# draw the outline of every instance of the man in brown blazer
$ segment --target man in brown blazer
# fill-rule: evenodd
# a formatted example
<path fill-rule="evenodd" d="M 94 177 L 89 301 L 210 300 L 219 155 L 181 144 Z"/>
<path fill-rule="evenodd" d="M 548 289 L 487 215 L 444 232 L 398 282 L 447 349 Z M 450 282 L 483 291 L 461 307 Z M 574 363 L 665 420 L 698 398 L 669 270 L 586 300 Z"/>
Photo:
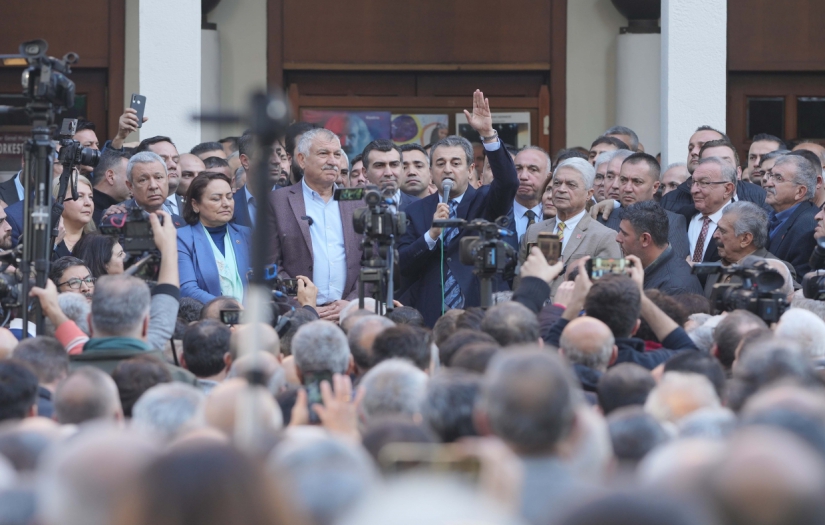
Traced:
<path fill-rule="evenodd" d="M 585 159 L 571 158 L 560 163 L 554 172 L 551 184 L 553 188 L 553 203 L 557 210 L 557 217 L 531 225 L 522 239 L 519 254 L 519 264 L 523 263 L 527 256 L 527 244 L 536 242 L 539 233 L 547 231 L 558 235 L 562 240 L 562 258 L 565 266 L 571 268 L 570 263 L 585 256 L 596 258 L 622 258 L 621 250 L 616 240 L 616 232 L 592 219 L 585 209 L 585 204 L 592 198 L 595 169 Z M 551 298 L 564 279 L 563 274 L 551 284 Z"/>
<path fill-rule="evenodd" d="M 294 278 L 300 275 L 309 277 L 318 288 L 317 309 L 322 319 L 336 321 L 340 312 L 349 300 L 357 298 L 361 256 L 361 235 L 354 233 L 352 217 L 355 209 L 365 205 L 362 201 L 337 201 L 333 200 L 334 184 L 344 160 L 340 141 L 334 133 L 325 129 L 314 129 L 304 134 L 297 146 L 296 160 L 305 173 L 302 182 L 269 193 L 268 200 L 270 210 L 267 227 L 270 234 L 271 263 L 277 264 L 280 278 Z"/>

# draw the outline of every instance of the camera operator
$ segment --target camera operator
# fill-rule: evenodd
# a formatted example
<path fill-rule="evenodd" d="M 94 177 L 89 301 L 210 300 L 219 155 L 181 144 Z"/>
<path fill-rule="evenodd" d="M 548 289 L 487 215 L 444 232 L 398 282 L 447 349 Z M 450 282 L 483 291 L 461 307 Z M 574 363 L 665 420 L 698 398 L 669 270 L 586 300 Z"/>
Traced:
<path fill-rule="evenodd" d="M 95 124 L 85 119 L 79 119 L 73 139 L 76 141 L 80 142 L 81 147 L 88 148 L 95 150 L 100 150 L 99 142 L 95 132 Z M 91 175 L 93 168 L 92 166 L 79 165 L 78 168 L 81 174 L 87 176 Z"/>
<path fill-rule="evenodd" d="M 154 350 L 163 350 L 174 331 L 180 295 L 177 253 L 177 237 L 175 227 L 166 212 L 161 210 L 149 215 L 154 241 L 161 255 L 160 268 L 156 285 L 151 291 L 151 307 L 149 313 L 149 322 L 145 340 L 146 344 Z M 56 328 L 55 335 L 71 353 L 79 353 L 82 348 L 75 348 L 71 346 L 76 338 L 83 336 L 82 332 L 73 321 L 69 321 L 60 309 L 57 299 L 58 291 L 57 286 L 51 286 L 56 282 L 49 281 L 46 289 L 34 287 L 31 292 L 31 296 L 39 298 L 45 316 L 49 318 Z M 91 275 L 78 275 L 74 278 L 91 277 Z M 160 224 L 159 216 L 163 217 L 163 225 Z M 84 264 L 82 269 L 89 273 Z M 94 287 L 88 294 L 93 294 Z"/>
<path fill-rule="evenodd" d="M 766 249 L 767 242 L 768 214 L 764 209 L 753 203 L 745 201 L 738 201 L 729 205 L 724 209 L 713 236 L 723 265 L 741 264 L 742 260 L 749 255 L 776 261 L 780 260 Z M 719 281 L 719 273 L 707 276 L 704 292 L 706 297 L 710 298 L 714 285 Z M 797 277 L 793 266 L 784 261 L 780 261 L 786 266 L 794 281 Z M 740 278 L 736 276 L 729 276 L 729 282 L 741 282 Z"/>

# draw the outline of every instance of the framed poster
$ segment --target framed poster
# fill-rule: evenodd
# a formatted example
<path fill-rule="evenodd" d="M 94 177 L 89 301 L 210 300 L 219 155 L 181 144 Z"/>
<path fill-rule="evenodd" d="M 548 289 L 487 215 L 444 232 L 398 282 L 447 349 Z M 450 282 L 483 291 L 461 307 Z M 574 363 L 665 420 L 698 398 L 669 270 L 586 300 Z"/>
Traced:
<path fill-rule="evenodd" d="M 391 138 L 398 145 L 414 143 L 425 146 L 449 135 L 449 115 L 443 114 L 392 114 Z"/>
<path fill-rule="evenodd" d="M 303 109 L 301 113 L 301 120 L 318 124 L 335 133 L 341 141 L 342 148 L 350 160 L 362 152 L 365 147 L 372 141 L 380 138 L 391 139 L 391 113 L 387 111 L 354 111 L 332 110 L 319 110 Z"/>
<path fill-rule="evenodd" d="M 492 112 L 493 127 L 498 133 L 500 140 L 507 145 L 513 146 L 519 149 L 531 145 L 531 114 L 528 112 Z M 480 138 L 477 132 L 470 127 L 463 112 L 455 114 L 456 128 L 456 134 L 466 138 L 472 142 L 480 142 Z"/>

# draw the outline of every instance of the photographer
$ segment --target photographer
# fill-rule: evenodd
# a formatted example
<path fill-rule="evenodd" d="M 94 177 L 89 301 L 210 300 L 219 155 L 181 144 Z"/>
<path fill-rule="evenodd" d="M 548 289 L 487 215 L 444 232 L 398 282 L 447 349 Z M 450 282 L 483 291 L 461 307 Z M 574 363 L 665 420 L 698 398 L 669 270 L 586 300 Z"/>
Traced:
<path fill-rule="evenodd" d="M 77 199 L 72 198 L 71 189 L 67 190 L 63 204 L 64 208 L 61 217 L 61 224 L 58 228 L 59 233 L 54 246 L 54 258 L 70 256 L 74 247 L 84 235 L 94 230 L 93 213 L 94 209 L 93 198 L 93 188 L 91 182 L 85 176 L 79 175 L 77 179 Z M 58 194 L 59 181 L 54 181 L 53 196 Z"/>
<path fill-rule="evenodd" d="M 153 350 L 162 350 L 174 332 L 180 295 L 177 254 L 177 240 L 175 228 L 166 211 L 159 211 L 149 217 L 152 229 L 154 241 L 161 255 L 160 269 L 156 286 L 152 289 L 148 328 L 146 334 L 145 341 Z M 46 289 L 33 287 L 30 295 L 39 299 L 45 316 L 49 318 L 56 328 L 55 337 L 66 347 L 70 354 L 81 353 L 82 345 L 78 347 L 77 338 L 85 336 L 75 323 L 64 315 L 57 302 L 58 290 L 57 286 L 52 286 L 55 282 L 48 282 Z M 161 225 L 157 215 L 164 217 L 163 225 Z M 94 288 L 88 291 L 88 296 L 92 295 Z M 85 266 L 81 266 L 84 271 L 89 272 Z"/>
<path fill-rule="evenodd" d="M 231 223 L 235 204 L 230 179 L 223 174 L 207 171 L 200 174 L 190 184 L 183 212 L 187 225 L 178 231 L 178 261 L 181 274 L 181 294 L 185 297 L 191 297 L 205 303 L 220 295 L 233 297 L 242 302 L 248 285 L 247 270 L 250 266 L 251 228 Z"/>

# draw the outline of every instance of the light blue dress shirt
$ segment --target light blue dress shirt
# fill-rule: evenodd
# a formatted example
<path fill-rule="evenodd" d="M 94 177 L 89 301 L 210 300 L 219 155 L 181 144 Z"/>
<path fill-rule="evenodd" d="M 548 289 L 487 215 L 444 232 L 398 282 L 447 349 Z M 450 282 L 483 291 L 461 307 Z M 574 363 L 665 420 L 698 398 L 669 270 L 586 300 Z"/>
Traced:
<path fill-rule="evenodd" d="M 317 304 L 322 305 L 342 299 L 347 273 L 345 246 L 343 232 L 343 226 L 338 202 L 331 198 L 327 202 L 302 179 L 302 186 L 306 215 L 312 219 L 309 227 L 313 253 L 313 263 L 312 280 L 318 289 Z"/>
<path fill-rule="evenodd" d="M 254 203 L 253 196 L 246 185 L 244 185 L 245 198 L 246 200 L 249 213 L 249 217 L 250 223 L 253 227 L 255 225 L 256 213 L 256 206 Z"/>
<path fill-rule="evenodd" d="M 19 200 L 22 201 L 24 200 L 24 188 L 21 180 L 22 174 L 21 170 L 14 178 L 16 188 Z"/>

